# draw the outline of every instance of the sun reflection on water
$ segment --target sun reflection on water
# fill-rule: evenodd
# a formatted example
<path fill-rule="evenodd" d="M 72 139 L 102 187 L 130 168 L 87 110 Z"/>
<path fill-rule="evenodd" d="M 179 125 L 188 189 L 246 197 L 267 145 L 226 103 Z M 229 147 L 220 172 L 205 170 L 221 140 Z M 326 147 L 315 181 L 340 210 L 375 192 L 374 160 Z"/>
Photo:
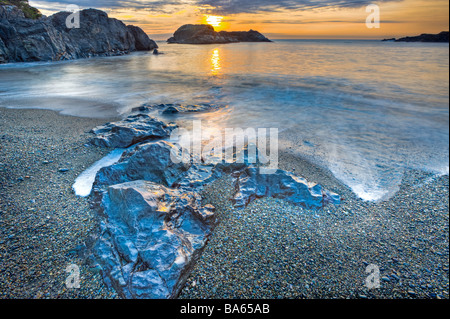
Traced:
<path fill-rule="evenodd" d="M 211 59 L 211 71 L 212 75 L 218 75 L 221 69 L 221 62 L 219 49 L 215 49 L 213 52 Z"/>

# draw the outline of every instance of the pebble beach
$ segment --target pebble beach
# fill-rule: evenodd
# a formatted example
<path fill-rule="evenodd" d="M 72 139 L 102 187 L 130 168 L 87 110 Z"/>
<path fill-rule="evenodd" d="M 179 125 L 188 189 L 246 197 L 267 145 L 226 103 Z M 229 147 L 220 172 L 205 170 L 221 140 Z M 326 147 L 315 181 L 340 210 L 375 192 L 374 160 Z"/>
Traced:
<path fill-rule="evenodd" d="M 89 131 L 97 125 L 102 124 L 106 121 L 64 116 L 52 111 L 40 110 L 16 110 L 0 108 L 0 298 L 48 298 L 115 298 L 115 292 L 106 288 L 99 272 L 89 267 L 82 253 L 84 245 L 96 231 L 96 221 L 87 199 L 76 197 L 72 190 L 73 182 L 77 176 L 96 161 L 106 155 L 108 150 L 85 146 Z M 67 289 L 65 283 L 68 276 L 67 267 L 73 264 L 80 268 L 80 289 Z"/>
<path fill-rule="evenodd" d="M 417 298 L 448 299 L 449 281 L 448 216 L 449 178 L 419 171 L 406 171 L 399 192 L 388 201 L 375 203 L 366 202 L 358 198 L 328 172 L 287 151 L 280 154 L 280 168 L 294 172 L 344 197 L 341 205 L 312 210 L 293 205 L 279 199 L 267 198 L 256 200 L 243 210 L 234 209 L 231 202 L 233 188 L 231 179 L 224 178 L 206 187 L 202 193 L 205 204 L 215 205 L 219 219 L 219 223 L 179 297 L 184 299 L 261 298 L 315 299 L 320 298 L 389 298 Z M 70 117 L 43 110 L 16 110 L 0 108 L 0 298 L 117 298 L 115 292 L 105 286 L 98 269 L 89 266 L 84 247 L 96 239 L 97 221 L 87 199 L 75 196 L 72 186 L 76 177 L 92 164 L 107 154 L 110 150 L 86 145 L 90 129 L 112 120 Z M 80 289 L 67 289 L 65 283 L 68 274 L 65 269 L 72 264 L 80 266 Z M 376 265 L 380 270 L 380 288 L 368 289 L 365 285 L 367 265 Z"/>

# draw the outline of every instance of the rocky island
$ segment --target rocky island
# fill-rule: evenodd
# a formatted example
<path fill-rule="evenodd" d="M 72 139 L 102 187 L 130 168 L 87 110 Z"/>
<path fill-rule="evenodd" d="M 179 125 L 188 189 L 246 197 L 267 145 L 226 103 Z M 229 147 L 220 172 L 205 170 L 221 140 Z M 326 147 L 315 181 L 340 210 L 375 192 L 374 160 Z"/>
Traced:
<path fill-rule="evenodd" d="M 189 44 L 220 44 L 227 43 L 250 42 L 273 42 L 257 31 L 252 30 L 248 31 L 241 31 L 233 32 L 221 31 L 219 32 L 215 31 L 213 26 L 206 24 L 200 24 L 196 25 L 188 24 L 179 28 L 172 37 L 167 40 L 168 43 Z"/>
<path fill-rule="evenodd" d="M 17 62 L 50 61 L 55 61 L 104 56 L 122 55 L 135 51 L 150 51 L 158 47 L 156 43 L 150 39 L 144 31 L 138 27 L 126 25 L 117 19 L 109 18 L 105 12 L 93 9 L 89 9 L 80 11 L 80 27 L 68 29 L 66 25 L 66 20 L 71 12 L 60 12 L 48 17 L 43 16 L 37 11 L 32 11 L 29 6 L 22 7 L 5 3 L 9 2 L 0 2 L 0 63 Z M 19 3 L 26 3 L 26 0 Z"/>

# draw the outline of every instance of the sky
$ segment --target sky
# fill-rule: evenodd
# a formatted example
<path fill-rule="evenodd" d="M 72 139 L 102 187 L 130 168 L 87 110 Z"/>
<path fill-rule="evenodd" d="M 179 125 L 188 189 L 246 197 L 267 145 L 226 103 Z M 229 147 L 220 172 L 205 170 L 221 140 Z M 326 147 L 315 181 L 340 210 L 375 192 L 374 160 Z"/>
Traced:
<path fill-rule="evenodd" d="M 140 27 L 154 39 L 166 39 L 182 24 L 211 22 L 217 30 L 238 31 L 257 30 L 273 39 L 289 39 L 293 38 L 304 39 L 377 39 L 408 36 L 426 33 L 436 33 L 449 30 L 449 0 L 381 0 L 377 1 L 363 0 L 205 0 L 100 0 L 96 1 L 84 0 L 29 0 L 30 4 L 46 15 L 65 10 L 68 5 L 78 5 L 80 9 L 95 8 L 106 11 L 110 16 Z M 366 7 L 370 4 L 378 4 L 380 15 L 380 28 L 367 28 L 366 19 L 372 12 L 366 12 Z"/>

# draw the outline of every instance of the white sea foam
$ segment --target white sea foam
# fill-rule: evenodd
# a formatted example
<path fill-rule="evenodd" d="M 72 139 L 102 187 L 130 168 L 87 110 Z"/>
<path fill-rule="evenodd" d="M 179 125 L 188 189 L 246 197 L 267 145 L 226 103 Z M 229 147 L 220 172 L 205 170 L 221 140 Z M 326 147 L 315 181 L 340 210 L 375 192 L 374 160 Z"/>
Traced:
<path fill-rule="evenodd" d="M 448 176 L 449 174 L 449 166 L 446 166 L 446 167 L 442 169 L 439 173 L 440 176 Z"/>
<path fill-rule="evenodd" d="M 359 197 L 364 200 L 366 201 L 373 202 L 379 201 L 386 197 L 389 193 L 389 191 L 380 189 L 376 189 L 370 190 L 365 189 L 364 185 L 357 185 L 352 187 L 353 192 Z"/>
<path fill-rule="evenodd" d="M 98 161 L 82 173 L 75 181 L 73 188 L 76 195 L 82 197 L 86 197 L 90 195 L 96 175 L 100 169 L 114 164 L 118 162 L 125 151 L 125 149 L 116 149 L 100 160 Z"/>

